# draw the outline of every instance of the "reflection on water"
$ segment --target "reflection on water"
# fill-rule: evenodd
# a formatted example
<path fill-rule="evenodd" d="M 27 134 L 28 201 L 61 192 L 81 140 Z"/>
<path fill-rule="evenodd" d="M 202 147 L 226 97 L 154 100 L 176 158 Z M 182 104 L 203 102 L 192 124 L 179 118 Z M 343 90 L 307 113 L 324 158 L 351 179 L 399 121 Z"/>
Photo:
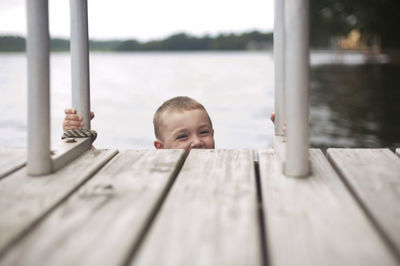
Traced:
<path fill-rule="evenodd" d="M 310 99 L 311 105 L 310 113 L 311 133 L 311 142 L 313 147 L 384 147 L 395 148 L 400 146 L 400 89 L 399 84 L 400 68 L 390 65 L 374 65 L 363 64 L 359 65 L 320 65 L 312 68 L 311 75 Z"/>

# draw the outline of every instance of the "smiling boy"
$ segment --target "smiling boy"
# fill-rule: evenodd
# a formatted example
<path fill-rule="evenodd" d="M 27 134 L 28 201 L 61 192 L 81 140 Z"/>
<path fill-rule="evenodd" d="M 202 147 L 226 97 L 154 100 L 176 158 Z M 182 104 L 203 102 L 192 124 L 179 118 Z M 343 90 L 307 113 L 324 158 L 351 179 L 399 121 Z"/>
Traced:
<path fill-rule="evenodd" d="M 153 121 L 156 139 L 154 142 L 155 149 L 184 149 L 187 155 L 191 149 L 215 149 L 214 132 L 211 120 L 204 106 L 195 100 L 185 96 L 179 96 L 168 100 L 161 105 L 157 110 L 154 116 Z"/>
<path fill-rule="evenodd" d="M 211 120 L 204 106 L 192 98 L 184 96 L 178 96 L 165 101 L 157 110 L 153 118 L 154 130 L 156 138 L 154 145 L 156 149 L 184 149 L 187 156 L 191 149 L 215 149 L 214 135 L 214 131 Z M 63 126 L 64 131 L 70 129 L 79 129 L 83 126 L 81 117 L 76 114 L 76 110 L 68 108 L 65 111 L 65 115 Z"/>

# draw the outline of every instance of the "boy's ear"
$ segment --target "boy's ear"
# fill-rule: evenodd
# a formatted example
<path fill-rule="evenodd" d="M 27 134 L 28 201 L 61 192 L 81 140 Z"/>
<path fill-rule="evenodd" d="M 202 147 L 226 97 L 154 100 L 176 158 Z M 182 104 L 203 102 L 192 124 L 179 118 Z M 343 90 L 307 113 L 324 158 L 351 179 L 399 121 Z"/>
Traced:
<path fill-rule="evenodd" d="M 164 147 L 163 143 L 161 141 L 157 139 L 154 141 L 154 145 L 156 149 L 163 149 Z"/>

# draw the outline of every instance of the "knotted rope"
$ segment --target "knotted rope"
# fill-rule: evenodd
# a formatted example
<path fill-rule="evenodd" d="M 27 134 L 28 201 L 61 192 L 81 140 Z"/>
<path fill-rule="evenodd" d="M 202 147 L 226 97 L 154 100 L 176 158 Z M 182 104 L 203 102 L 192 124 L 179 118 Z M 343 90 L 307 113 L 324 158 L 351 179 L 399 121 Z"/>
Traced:
<path fill-rule="evenodd" d="M 92 143 L 97 137 L 97 132 L 93 130 L 83 129 L 78 130 L 74 129 L 70 129 L 70 130 L 65 131 L 62 137 L 62 139 L 71 138 L 86 138 L 88 137 L 92 139 Z"/>

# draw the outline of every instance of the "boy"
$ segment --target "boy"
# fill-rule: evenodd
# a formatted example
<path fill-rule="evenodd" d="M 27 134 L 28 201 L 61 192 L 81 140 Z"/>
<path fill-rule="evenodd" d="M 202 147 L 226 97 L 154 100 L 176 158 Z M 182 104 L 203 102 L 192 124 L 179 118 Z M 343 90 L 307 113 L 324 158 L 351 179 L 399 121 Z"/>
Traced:
<path fill-rule="evenodd" d="M 154 130 L 156 138 L 154 145 L 156 149 L 184 149 L 187 156 L 191 149 L 215 149 L 214 132 L 211 120 L 204 106 L 195 100 L 185 96 L 178 96 L 165 101 L 157 110 L 153 118 Z M 83 125 L 82 118 L 76 114 L 76 110 L 72 109 L 65 109 L 65 117 L 63 127 L 64 131 L 70 129 L 81 129 Z M 91 111 L 91 116 L 93 119 L 94 115 Z"/>

